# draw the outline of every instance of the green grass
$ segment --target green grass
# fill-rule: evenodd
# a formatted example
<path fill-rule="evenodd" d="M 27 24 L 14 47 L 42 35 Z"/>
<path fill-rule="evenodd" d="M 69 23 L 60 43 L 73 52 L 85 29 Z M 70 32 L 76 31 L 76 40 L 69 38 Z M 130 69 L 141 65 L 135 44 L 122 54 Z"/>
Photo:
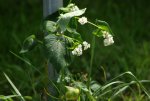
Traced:
<path fill-rule="evenodd" d="M 150 68 L 150 44 L 149 46 L 150 40 L 150 25 L 149 20 L 150 16 L 149 9 L 150 11 L 149 0 L 127 0 L 123 1 L 119 0 L 95 0 L 93 3 L 89 0 L 84 0 L 80 1 L 78 0 L 74 0 L 79 6 L 81 8 L 87 7 L 87 12 L 85 15 L 91 20 L 96 18 L 107 21 L 110 25 L 115 35 L 114 37 L 115 43 L 114 45 L 108 47 L 104 47 L 102 41 L 96 38 L 96 44 L 93 67 L 94 67 L 93 77 L 97 79 L 98 81 L 103 83 L 105 82 L 104 77 L 101 70 L 96 69 L 104 66 L 108 78 L 106 79 L 110 79 L 115 76 L 127 71 L 131 71 L 139 79 L 150 79 L 149 75 L 150 71 L 149 66 Z M 0 34 L 1 32 L 0 41 L 0 87 L 0 94 L 9 95 L 11 94 L 10 86 L 2 73 L 2 72 L 6 72 L 10 76 L 12 80 L 16 85 L 16 86 L 23 95 L 36 95 L 36 93 L 42 92 L 44 84 L 41 83 L 45 77 L 41 75 L 33 68 L 29 66 L 9 52 L 10 50 L 18 55 L 23 41 L 28 35 L 37 33 L 40 27 L 42 20 L 42 5 L 41 1 L 33 0 L 20 1 L 18 0 L 14 1 L 8 0 L 0 0 Z M 30 53 L 32 54 L 21 55 L 26 58 L 39 70 L 44 74 L 45 70 L 44 71 L 45 65 L 43 56 L 37 53 L 41 51 L 38 47 Z M 84 69 L 86 72 L 86 67 L 89 66 L 90 60 L 90 51 L 88 51 L 79 59 L 70 66 L 70 69 L 74 68 L 80 71 Z M 81 26 L 80 32 L 82 33 L 82 37 L 89 42 L 91 42 L 91 28 L 89 25 L 86 29 Z M 124 78 L 125 81 L 129 81 L 128 78 Z M 145 85 L 147 89 L 150 86 Z M 127 99 L 126 95 L 123 99 Z M 139 95 L 140 98 L 143 95 Z M 77 64 L 82 64 L 80 66 Z"/>

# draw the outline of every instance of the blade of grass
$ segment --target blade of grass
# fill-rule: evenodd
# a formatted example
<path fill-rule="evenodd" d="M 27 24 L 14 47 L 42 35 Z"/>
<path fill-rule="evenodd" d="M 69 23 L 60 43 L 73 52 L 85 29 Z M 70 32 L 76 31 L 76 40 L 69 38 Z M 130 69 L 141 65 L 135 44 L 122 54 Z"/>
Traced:
<path fill-rule="evenodd" d="M 60 100 L 62 98 L 58 98 L 54 96 L 53 96 L 49 93 L 48 92 L 44 87 L 44 89 L 45 93 L 49 96 L 54 99 Z"/>
<path fill-rule="evenodd" d="M 139 80 L 130 72 L 126 72 L 129 74 L 134 77 L 134 78 L 141 87 L 145 93 L 148 97 L 150 100 L 150 96 L 148 92 L 144 86 L 143 86 L 141 82 L 139 82 Z"/>
<path fill-rule="evenodd" d="M 99 95 L 98 93 L 97 98 L 98 99 L 110 92 L 112 92 L 112 91 L 120 88 L 126 85 L 124 84 L 122 84 L 116 87 L 114 87 L 108 90 L 103 92 Z"/>
<path fill-rule="evenodd" d="M 118 90 L 112 97 L 116 96 L 126 90 L 129 86 L 127 86 L 129 85 L 125 86 Z"/>
<path fill-rule="evenodd" d="M 92 72 L 92 68 L 94 55 L 95 45 L 95 36 L 93 36 L 92 41 L 92 45 L 91 54 L 90 67 L 88 73 L 89 71 L 88 79 L 88 81 L 87 86 L 89 90 L 90 88 L 90 84 L 91 80 L 90 80 Z"/>
<path fill-rule="evenodd" d="M 14 97 L 21 97 L 18 95 L 10 95 L 6 96 L 0 95 L 0 99 L 2 100 L 6 100 Z"/>
<path fill-rule="evenodd" d="M 99 92 L 103 91 L 107 88 L 115 84 L 124 84 L 124 82 L 120 81 L 116 81 L 109 83 L 103 86 L 96 91 L 95 92 L 93 95 L 96 96 L 94 95 L 98 95 Z"/>
<path fill-rule="evenodd" d="M 41 74 L 42 74 L 39 70 L 28 61 L 20 56 L 11 51 L 9 52 L 11 53 L 18 58 L 24 62 L 28 65 L 33 68 Z"/>
<path fill-rule="evenodd" d="M 148 97 L 150 100 L 150 96 L 148 92 L 142 84 L 142 82 L 149 82 L 149 80 L 143 80 L 139 81 L 130 71 L 123 73 L 118 76 L 114 78 L 110 81 L 108 82 L 111 82 L 107 84 L 110 85 L 110 83 L 116 79 L 117 79 L 127 74 L 131 76 L 136 80 L 134 81 L 129 82 L 131 83 L 126 83 L 125 85 L 129 84 L 129 85 L 137 83 L 139 84 L 141 88 Z M 97 95 L 101 90 L 103 88 L 101 88 L 97 90 L 93 95 Z M 110 89 L 110 91 L 106 91 L 105 94 L 101 94 L 101 96 L 106 94 L 107 93 L 111 91 Z M 115 89 L 116 89 L 116 88 L 115 87 Z"/>
<path fill-rule="evenodd" d="M 16 93 L 17 94 L 21 97 L 22 101 L 26 101 L 25 100 L 19 91 L 15 86 L 8 76 L 6 75 L 8 74 L 3 73 L 6 78 Z"/>
<path fill-rule="evenodd" d="M 150 100 L 150 96 L 148 92 L 145 88 L 141 83 L 142 82 L 138 82 L 140 81 L 135 77 L 137 76 L 135 76 L 129 71 L 124 73 L 123 73 L 111 80 L 110 82 L 125 75 L 128 74 L 134 78 L 135 80 L 140 86 L 144 92 L 148 97 Z"/>
<path fill-rule="evenodd" d="M 133 75 L 133 72 L 132 74 L 129 70 L 128 72 L 123 73 L 111 80 L 112 81 L 123 76 L 123 75 L 128 74 L 134 78 L 135 80 L 140 86 L 144 92 L 148 97 L 150 100 L 150 96 L 148 92 L 145 88 L 141 83 L 142 82 L 138 82 L 140 81 L 136 78 L 137 77 Z"/>

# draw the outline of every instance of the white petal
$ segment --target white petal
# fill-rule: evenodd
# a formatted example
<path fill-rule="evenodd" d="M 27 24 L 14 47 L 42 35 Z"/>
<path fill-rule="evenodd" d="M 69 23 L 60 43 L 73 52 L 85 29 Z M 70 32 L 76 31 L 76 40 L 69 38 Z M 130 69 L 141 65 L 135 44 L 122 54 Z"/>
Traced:
<path fill-rule="evenodd" d="M 82 17 L 80 18 L 79 18 L 78 22 L 82 25 L 86 24 L 88 22 L 86 17 Z"/>

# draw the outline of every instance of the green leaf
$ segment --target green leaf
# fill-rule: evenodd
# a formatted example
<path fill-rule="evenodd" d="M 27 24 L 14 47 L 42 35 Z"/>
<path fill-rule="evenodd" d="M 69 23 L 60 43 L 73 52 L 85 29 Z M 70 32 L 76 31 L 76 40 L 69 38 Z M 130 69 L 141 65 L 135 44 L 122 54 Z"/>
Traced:
<path fill-rule="evenodd" d="M 76 29 L 77 29 L 78 21 L 78 19 L 76 18 L 71 18 L 68 26 L 71 28 Z"/>
<path fill-rule="evenodd" d="M 44 26 L 45 30 L 49 32 L 55 32 L 57 28 L 56 25 L 56 23 L 52 21 L 45 21 Z"/>
<path fill-rule="evenodd" d="M 68 86 L 65 86 L 66 89 L 65 98 L 67 101 L 70 100 L 77 100 L 79 96 L 80 92 L 81 91 L 77 88 Z"/>
<path fill-rule="evenodd" d="M 86 9 L 87 8 L 83 9 L 71 12 L 63 14 L 61 14 L 58 20 L 58 22 L 57 22 L 62 32 L 64 32 L 66 29 L 68 25 L 71 18 L 73 17 L 80 16 L 84 14 L 86 10 Z"/>
<path fill-rule="evenodd" d="M 68 27 L 67 30 L 69 33 L 68 37 L 69 36 L 72 37 L 74 39 L 79 41 L 83 41 L 81 37 L 80 33 L 77 32 L 76 29 L 73 29 Z"/>
<path fill-rule="evenodd" d="M 98 20 L 96 22 L 100 30 L 103 30 L 108 32 L 113 35 L 113 33 L 108 23 L 104 21 Z"/>
<path fill-rule="evenodd" d="M 74 82 L 75 86 L 80 88 L 81 89 L 86 92 L 89 92 L 89 90 L 88 90 L 86 85 L 84 83 L 80 82 Z"/>
<path fill-rule="evenodd" d="M 73 8 L 74 10 L 75 6 L 78 10 L 79 9 L 75 4 L 70 3 L 70 4 L 66 6 L 68 7 L 64 7 L 60 8 L 61 11 L 66 12 L 71 12 Z"/>
<path fill-rule="evenodd" d="M 32 100 L 32 97 L 30 96 L 25 96 L 23 97 L 27 100 Z"/>
<path fill-rule="evenodd" d="M 100 29 L 96 29 L 95 32 L 94 30 L 92 34 L 98 36 L 96 37 L 101 37 L 103 34 Z"/>
<path fill-rule="evenodd" d="M 96 100 L 92 94 L 91 90 L 90 92 L 86 85 L 82 82 L 74 82 L 75 86 L 79 88 L 83 91 L 84 91 L 84 94 L 86 94 L 87 98 L 88 96 L 89 101 L 96 101 Z M 82 93 L 81 97 L 83 95 Z M 86 96 L 84 96 L 84 97 L 85 97 Z"/>
<path fill-rule="evenodd" d="M 25 39 L 23 43 L 22 49 L 21 49 L 20 53 L 25 53 L 34 48 L 36 45 L 37 44 L 35 35 L 31 35 Z"/>
<path fill-rule="evenodd" d="M 48 57 L 47 57 L 52 64 L 56 69 L 58 71 L 60 71 L 60 69 L 65 67 L 69 65 L 71 59 L 70 58 L 70 53 L 67 48 L 68 41 L 61 35 L 59 36 L 54 35 L 56 34 L 50 34 L 48 35 L 44 38 L 45 42 L 45 46 L 47 54 Z"/>

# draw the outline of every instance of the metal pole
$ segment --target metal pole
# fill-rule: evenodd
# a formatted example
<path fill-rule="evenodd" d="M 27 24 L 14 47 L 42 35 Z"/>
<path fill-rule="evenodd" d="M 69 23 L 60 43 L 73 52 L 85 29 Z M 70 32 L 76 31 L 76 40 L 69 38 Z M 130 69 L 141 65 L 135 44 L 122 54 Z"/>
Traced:
<path fill-rule="evenodd" d="M 43 0 L 43 17 L 45 18 L 55 12 L 61 7 L 63 6 L 63 0 Z M 47 66 L 48 70 L 48 73 L 49 79 L 53 81 L 54 80 L 56 80 L 57 76 L 58 76 L 55 69 L 54 69 L 52 65 L 48 60 L 48 68 Z M 49 85 L 48 90 L 49 88 L 50 94 L 51 92 L 53 96 L 54 95 L 56 94 L 55 87 L 54 89 L 53 85 Z M 48 99 L 48 101 L 52 101 L 52 99 Z"/>
<path fill-rule="evenodd" d="M 43 0 L 43 14 L 44 18 L 51 14 L 55 12 L 61 7 L 63 6 L 63 0 Z"/>

